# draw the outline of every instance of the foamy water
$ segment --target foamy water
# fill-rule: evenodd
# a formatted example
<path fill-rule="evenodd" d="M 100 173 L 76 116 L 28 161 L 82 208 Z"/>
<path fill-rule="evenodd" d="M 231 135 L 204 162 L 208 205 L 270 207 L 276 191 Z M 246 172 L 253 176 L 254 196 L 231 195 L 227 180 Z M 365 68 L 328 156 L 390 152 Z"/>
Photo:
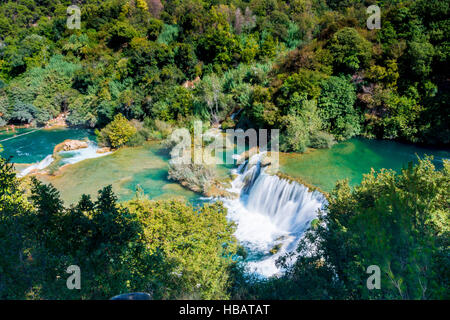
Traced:
<path fill-rule="evenodd" d="M 325 196 L 318 192 L 310 192 L 306 186 L 264 173 L 265 169 L 260 167 L 260 155 L 255 155 L 246 162 L 240 165 L 234 172 L 237 176 L 228 191 L 240 194 L 237 199 L 221 199 L 228 210 L 228 218 L 237 223 L 236 237 L 249 251 L 246 267 L 248 272 L 255 273 L 265 277 L 269 277 L 278 274 L 283 271 L 276 266 L 276 260 L 281 256 L 296 249 L 297 245 L 305 230 L 309 227 L 312 220 L 316 218 L 319 209 L 323 209 L 326 202 Z"/>
<path fill-rule="evenodd" d="M 46 157 L 41 161 L 26 168 L 20 172 L 17 176 L 19 177 L 23 177 L 34 171 L 39 171 L 44 169 L 50 165 L 54 160 L 52 156 L 53 155 L 49 155 Z"/>
<path fill-rule="evenodd" d="M 64 157 L 61 161 L 62 164 L 72 164 L 77 163 L 84 160 L 106 156 L 106 155 L 111 154 L 111 152 L 101 153 L 97 153 L 98 147 L 95 143 L 91 142 L 89 142 L 88 146 L 89 147 L 71 151 L 62 151 L 58 153 Z"/>
<path fill-rule="evenodd" d="M 97 153 L 98 147 L 95 143 L 89 141 L 88 146 L 89 147 L 71 151 L 60 151 L 59 153 L 63 158 L 60 163 L 63 165 L 68 164 L 73 164 L 89 159 L 102 157 L 112 153 L 111 152 L 101 153 Z M 28 167 L 21 171 L 18 175 L 18 177 L 23 177 L 33 172 L 44 170 L 46 168 L 54 161 L 53 155 L 47 155 L 43 160 Z"/>

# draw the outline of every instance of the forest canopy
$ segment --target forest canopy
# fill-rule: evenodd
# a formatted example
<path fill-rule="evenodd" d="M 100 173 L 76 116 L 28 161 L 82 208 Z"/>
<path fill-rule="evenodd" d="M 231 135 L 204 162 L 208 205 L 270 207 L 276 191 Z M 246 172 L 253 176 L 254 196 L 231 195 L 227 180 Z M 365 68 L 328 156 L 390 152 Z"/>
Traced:
<path fill-rule="evenodd" d="M 304 151 L 306 147 L 324 147 L 357 135 L 430 144 L 448 145 L 450 135 L 447 107 L 448 85 L 448 5 L 446 1 L 336 1 L 326 0 L 266 1 L 138 0 L 77 1 L 81 14 L 81 29 L 68 29 L 66 25 L 68 1 L 2 1 L 0 7 L 0 125 L 32 123 L 40 126 L 61 113 L 67 114 L 68 125 L 102 128 L 112 121 L 117 114 L 146 123 L 149 130 L 155 129 L 154 121 L 158 120 L 173 125 L 199 119 L 228 127 L 260 127 L 281 129 L 282 149 L 288 151 Z M 366 25 L 368 6 L 375 3 L 381 7 L 381 29 L 369 30 Z M 314 119 L 308 126 L 304 125 L 306 119 Z"/>

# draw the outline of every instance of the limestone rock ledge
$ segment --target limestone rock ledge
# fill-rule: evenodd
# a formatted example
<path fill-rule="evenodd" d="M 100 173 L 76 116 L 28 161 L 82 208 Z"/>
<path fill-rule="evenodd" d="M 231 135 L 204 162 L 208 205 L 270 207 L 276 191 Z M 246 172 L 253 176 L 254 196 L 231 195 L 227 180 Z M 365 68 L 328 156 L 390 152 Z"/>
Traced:
<path fill-rule="evenodd" d="M 99 148 L 96 152 L 96 153 L 101 154 L 111 152 L 111 148 L 107 147 L 102 147 L 104 148 Z"/>
<path fill-rule="evenodd" d="M 62 151 L 71 151 L 86 148 L 88 148 L 88 143 L 87 141 L 77 140 L 72 140 L 68 139 L 59 144 L 55 146 L 53 153 L 56 153 Z"/>

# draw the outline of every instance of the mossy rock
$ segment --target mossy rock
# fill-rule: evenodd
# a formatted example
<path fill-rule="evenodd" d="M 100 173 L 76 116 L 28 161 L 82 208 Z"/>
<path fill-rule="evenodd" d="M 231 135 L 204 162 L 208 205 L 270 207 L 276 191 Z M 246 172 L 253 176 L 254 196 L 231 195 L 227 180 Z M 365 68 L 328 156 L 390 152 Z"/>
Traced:
<path fill-rule="evenodd" d="M 278 253 L 282 246 L 282 244 L 276 244 L 269 252 L 273 255 L 276 255 L 274 254 Z"/>

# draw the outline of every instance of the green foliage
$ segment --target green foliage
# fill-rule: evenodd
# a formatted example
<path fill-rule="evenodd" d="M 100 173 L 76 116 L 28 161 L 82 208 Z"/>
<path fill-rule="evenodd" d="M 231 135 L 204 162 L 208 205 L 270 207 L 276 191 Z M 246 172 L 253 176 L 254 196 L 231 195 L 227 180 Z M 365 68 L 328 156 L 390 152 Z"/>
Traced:
<path fill-rule="evenodd" d="M 121 114 L 118 114 L 114 117 L 113 121 L 100 131 L 96 131 L 98 142 L 102 145 L 108 146 L 114 148 L 118 148 L 126 144 L 131 138 L 131 137 L 137 133 L 137 129 Z"/>
<path fill-rule="evenodd" d="M 150 253 L 160 252 L 171 265 L 171 273 L 165 274 L 165 278 L 160 278 L 164 287 L 157 292 L 160 298 L 172 298 L 221 299 L 227 298 L 227 291 L 229 284 L 229 270 L 235 263 L 232 258 L 236 253 L 236 241 L 233 236 L 234 228 L 226 219 L 226 210 L 223 205 L 218 203 L 210 205 L 206 204 L 202 207 L 197 209 L 178 201 L 150 201 L 146 200 L 140 201 L 134 200 L 126 204 L 131 213 L 135 213 L 143 225 L 144 231 L 142 241 Z"/>
<path fill-rule="evenodd" d="M 366 176 L 360 186 L 351 191 L 346 183 L 338 184 L 331 198 L 326 217 L 322 217 L 324 224 L 311 236 L 321 238 L 319 251 L 326 252 L 327 259 L 326 263 L 336 268 L 336 274 L 346 289 L 341 293 L 345 297 L 411 299 L 443 298 L 449 295 L 447 290 L 440 284 L 445 271 L 440 267 L 448 258 L 446 244 L 448 233 L 449 212 L 447 204 L 449 185 L 449 163 L 446 162 L 442 171 L 437 171 L 430 160 L 422 160 L 414 167 L 410 165 L 397 175 L 393 171 L 372 172 Z M 365 269 L 372 264 L 379 265 L 382 271 L 382 280 L 381 289 L 376 292 L 368 290 L 365 284 Z"/>
<path fill-rule="evenodd" d="M 189 124 L 192 119 L 201 118 L 223 126 L 275 128 L 281 129 L 281 146 L 283 150 L 302 152 L 308 148 L 330 147 L 334 142 L 361 134 L 370 137 L 449 145 L 448 80 L 448 2 L 439 0 L 383 1 L 382 30 L 365 30 L 366 15 L 360 1 L 313 0 L 232 2 L 219 0 L 212 3 L 203 1 L 131 1 L 111 0 L 82 2 L 82 30 L 66 30 L 66 1 L 24 1 L 0 1 L 0 126 L 18 122 L 43 124 L 62 112 L 68 112 L 67 122 L 71 125 L 97 127 L 99 142 L 113 147 L 140 145 L 146 140 L 167 138 L 176 123 Z M 243 298 L 449 298 L 446 282 L 448 259 L 448 163 L 438 172 L 426 161 L 397 175 L 391 172 L 372 173 L 353 191 L 342 182 L 333 194 L 328 215 L 321 218 L 308 233 L 300 249 L 310 248 L 313 255 L 299 257 L 284 277 L 263 281 L 242 279 L 237 272 L 230 276 L 231 257 L 235 252 L 231 228 L 220 205 L 198 209 L 175 202 L 130 202 L 126 207 L 118 205 L 110 188 L 103 189 L 96 201 L 84 195 L 79 203 L 69 208 L 63 206 L 54 188 L 33 182 L 31 199 L 26 199 L 7 161 L 0 159 L 0 298 L 30 299 L 75 298 L 108 298 L 118 293 L 133 291 L 150 291 L 158 298 L 226 298 L 230 280 Z M 172 167 L 172 176 L 199 191 L 210 185 L 215 175 L 203 166 Z M 379 263 L 384 272 L 381 293 L 368 292 L 364 287 L 365 266 Z M 65 289 L 65 270 L 69 264 L 81 264 L 85 283 L 81 293 Z"/>
<path fill-rule="evenodd" d="M 81 31 L 66 30 L 67 14 L 63 2 L 1 2 L 0 7 L 0 84 L 7 97 L 1 122 L 18 121 L 44 123 L 62 112 L 66 113 L 69 125 L 103 128 L 118 112 L 140 121 L 149 116 L 172 124 L 195 116 L 219 124 L 234 112 L 244 109 L 235 120 L 237 127 L 277 127 L 284 130 L 282 117 L 289 115 L 293 93 L 308 94 L 308 99 L 317 100 L 323 123 L 322 133 L 333 134 L 339 141 L 361 133 L 367 136 L 418 142 L 444 144 L 448 142 L 446 105 L 448 90 L 446 68 L 449 56 L 447 38 L 447 4 L 443 1 L 383 1 L 383 28 L 371 31 L 365 29 L 367 16 L 359 1 L 318 1 L 314 0 L 268 1 L 251 0 L 248 4 L 219 1 L 213 4 L 194 0 L 176 2 L 107 0 L 102 2 L 88 0 L 83 6 Z M 336 91 L 353 91 L 340 86 L 337 90 L 322 82 L 327 77 L 341 77 L 342 73 L 352 77 L 358 97 L 353 101 L 353 92 L 347 98 Z M 37 111 L 19 119 L 10 118 L 17 102 L 34 106 Z M 378 93 L 389 91 L 382 99 Z M 261 88 L 268 92 L 261 96 Z M 409 111 L 412 119 L 405 118 Z M 336 101 L 341 96 L 345 102 Z"/>
<path fill-rule="evenodd" d="M 126 22 L 119 21 L 114 24 L 111 28 L 109 32 L 108 39 L 108 45 L 112 48 L 117 49 L 126 44 L 130 42 L 133 38 L 138 36 L 138 33 L 135 28 Z"/>
<path fill-rule="evenodd" d="M 273 58 L 276 54 L 276 43 L 272 35 L 268 34 L 267 35 L 263 35 L 262 40 L 260 44 L 260 49 L 258 53 L 258 57 L 261 59 L 269 59 Z"/>
<path fill-rule="evenodd" d="M 408 60 L 411 66 L 411 72 L 419 78 L 424 78 L 428 76 L 432 70 L 431 65 L 434 53 L 434 47 L 427 41 L 413 41 L 409 43 L 408 54 Z"/>
<path fill-rule="evenodd" d="M 170 179 L 178 182 L 185 187 L 195 192 L 207 194 L 208 190 L 216 183 L 217 177 L 215 170 L 212 166 L 201 164 L 187 163 L 189 164 L 182 163 L 178 163 L 174 161 L 176 158 L 171 160 L 169 168 L 168 177 Z"/>
<path fill-rule="evenodd" d="M 0 158 L 0 237 L 1 244 L 0 249 L 0 279 L 1 287 L 0 296 L 3 300 L 8 297 L 13 298 L 20 298 L 21 296 L 13 289 L 14 287 L 24 291 L 27 285 L 26 275 L 16 275 L 19 266 L 24 266 L 27 262 L 18 254 L 22 249 L 25 244 L 25 239 L 21 236 L 25 227 L 23 220 L 23 216 L 27 214 L 29 208 L 19 187 L 19 183 L 15 177 L 13 170 L 13 165 L 3 158 Z"/>
<path fill-rule="evenodd" d="M 310 147 L 318 149 L 322 149 L 329 148 L 335 144 L 336 144 L 336 142 L 333 135 L 329 134 L 328 132 L 322 131 L 316 131 L 312 133 L 311 132 L 310 141 Z"/>
<path fill-rule="evenodd" d="M 176 25 L 172 25 L 164 24 L 162 29 L 157 39 L 157 43 L 168 45 L 174 41 L 177 37 L 179 32 L 179 27 Z"/>
<path fill-rule="evenodd" d="M 25 104 L 19 101 L 18 100 L 13 107 L 10 119 L 16 120 L 22 122 L 30 123 L 33 120 L 37 110 L 33 105 L 29 104 Z"/>
<path fill-rule="evenodd" d="M 356 99 L 356 90 L 354 86 L 347 78 L 337 77 L 331 77 L 321 82 L 322 93 L 318 100 L 318 105 L 320 112 L 320 116 L 326 129 L 331 133 L 339 140 L 347 139 L 360 133 L 360 119 L 354 107 Z"/>
<path fill-rule="evenodd" d="M 108 299 L 120 293 L 142 291 L 151 293 L 154 299 L 178 299 L 187 298 L 220 299 L 227 298 L 230 274 L 235 264 L 233 258 L 237 251 L 233 225 L 226 220 L 226 211 L 221 204 L 194 207 L 178 201 L 157 201 L 135 200 L 119 205 L 110 185 L 100 191 L 95 201 L 89 196 L 83 195 L 78 203 L 68 208 L 64 207 L 55 188 L 32 179 L 30 201 L 26 199 L 11 165 L 4 159 L 0 158 L 0 298 L 5 299 Z M 66 268 L 71 265 L 78 265 L 81 270 L 82 290 L 68 290 L 66 286 Z"/>
<path fill-rule="evenodd" d="M 305 69 L 301 69 L 299 72 L 292 75 L 287 78 L 284 82 L 279 91 L 280 94 L 278 98 L 278 102 L 279 104 L 288 108 L 290 103 L 289 100 L 295 92 L 300 93 L 298 94 L 305 93 L 309 99 L 314 99 L 318 98 L 321 92 L 321 86 L 320 86 L 322 79 L 326 78 L 326 76 L 316 71 L 312 71 Z"/>
<path fill-rule="evenodd" d="M 281 149 L 287 151 L 304 152 L 308 146 L 311 146 L 311 137 L 317 133 L 322 128 L 322 122 L 319 116 L 316 100 L 307 100 L 305 93 L 300 97 L 298 93 L 294 93 L 293 97 L 290 99 L 292 104 L 288 115 L 284 117 L 286 132 L 282 137 Z"/>
<path fill-rule="evenodd" d="M 224 78 L 219 78 L 217 75 L 213 74 L 204 77 L 197 89 L 199 99 L 197 103 L 201 105 L 202 109 L 206 111 L 212 121 L 212 122 L 216 123 L 223 119 L 228 113 L 232 107 L 231 100 L 232 102 L 232 97 L 224 92 L 223 83 L 224 85 Z"/>
<path fill-rule="evenodd" d="M 183 43 L 178 45 L 175 49 L 174 60 L 179 69 L 190 79 L 192 79 L 198 75 L 195 68 L 198 62 L 195 52 L 194 47 L 190 44 L 185 44 Z"/>
<path fill-rule="evenodd" d="M 226 70 L 232 65 L 238 62 L 236 58 L 239 53 L 239 44 L 236 36 L 221 26 L 218 28 L 214 28 L 211 32 L 204 35 L 199 41 L 198 48 L 198 57 L 207 64 L 212 63 L 217 70 L 217 71 Z"/>
<path fill-rule="evenodd" d="M 335 65 L 338 70 L 349 72 L 356 71 L 367 66 L 372 54 L 371 44 L 353 28 L 346 27 L 336 32 L 330 41 L 329 49 L 333 56 Z"/>
<path fill-rule="evenodd" d="M 39 67 L 29 70 L 22 76 L 13 80 L 6 89 L 6 94 L 13 110 L 17 108 L 17 104 L 33 105 L 36 110 L 28 113 L 32 117 L 19 117 L 15 119 L 25 122 L 30 122 L 36 119 L 39 123 L 43 123 L 53 117 L 66 110 L 75 92 L 71 87 L 71 78 L 80 67 L 79 65 L 68 62 L 61 56 L 55 56 L 50 59 L 49 65 L 44 68 Z"/>

